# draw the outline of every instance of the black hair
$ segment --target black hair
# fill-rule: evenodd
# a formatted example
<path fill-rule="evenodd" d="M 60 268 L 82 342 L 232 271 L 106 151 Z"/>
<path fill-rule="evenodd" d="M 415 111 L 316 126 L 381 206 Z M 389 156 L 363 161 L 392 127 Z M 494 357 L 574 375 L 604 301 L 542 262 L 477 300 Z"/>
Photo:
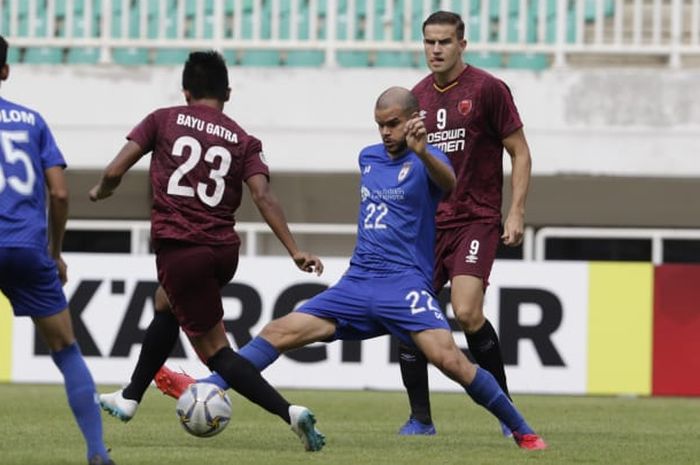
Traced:
<path fill-rule="evenodd" d="M 182 89 L 189 91 L 193 99 L 213 98 L 226 102 L 229 88 L 228 70 L 224 59 L 221 54 L 212 50 L 208 51 L 198 51 L 190 53 L 184 67 L 182 75 Z"/>
<path fill-rule="evenodd" d="M 455 26 L 457 38 L 459 40 L 463 40 L 465 36 L 465 25 L 460 15 L 454 12 L 444 11 L 440 10 L 433 13 L 425 20 L 422 26 L 422 31 L 425 32 L 425 27 L 429 25 L 441 25 L 446 24 Z"/>
<path fill-rule="evenodd" d="M 7 63 L 7 57 L 9 45 L 5 38 L 2 36 L 0 36 L 0 67 L 4 67 Z"/>

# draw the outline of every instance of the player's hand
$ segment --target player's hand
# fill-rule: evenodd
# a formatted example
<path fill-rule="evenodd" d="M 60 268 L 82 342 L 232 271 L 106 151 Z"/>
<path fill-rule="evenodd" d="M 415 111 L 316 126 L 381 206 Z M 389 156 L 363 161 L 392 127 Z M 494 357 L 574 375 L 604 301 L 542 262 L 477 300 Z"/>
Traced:
<path fill-rule="evenodd" d="M 415 117 L 407 121 L 405 125 L 406 142 L 408 147 L 414 152 L 419 155 L 423 154 L 426 150 L 427 138 L 427 132 L 423 122 L 423 118 L 416 116 Z"/>
<path fill-rule="evenodd" d="M 323 271 L 323 264 L 321 260 L 316 256 L 307 252 L 299 251 L 293 255 L 293 259 L 297 267 L 304 272 L 313 273 L 320 276 Z"/>
<path fill-rule="evenodd" d="M 65 285 L 67 281 L 67 266 L 61 256 L 58 257 L 54 259 L 57 267 L 58 275 L 60 281 L 61 281 L 62 285 Z"/>
<path fill-rule="evenodd" d="M 89 196 L 90 200 L 94 202 L 111 196 L 113 192 L 111 191 L 107 191 L 103 188 L 101 183 L 93 187 L 89 192 Z"/>
<path fill-rule="evenodd" d="M 513 247 L 519 246 L 522 243 L 524 234 L 524 216 L 520 213 L 510 212 L 507 217 L 504 226 L 504 231 L 501 237 L 505 245 Z"/>

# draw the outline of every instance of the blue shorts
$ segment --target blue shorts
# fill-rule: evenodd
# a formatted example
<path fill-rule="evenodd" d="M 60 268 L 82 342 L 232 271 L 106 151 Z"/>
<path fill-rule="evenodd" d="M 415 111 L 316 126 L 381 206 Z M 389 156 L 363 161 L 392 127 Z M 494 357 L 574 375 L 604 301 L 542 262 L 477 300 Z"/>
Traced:
<path fill-rule="evenodd" d="M 402 343 L 415 347 L 410 333 L 431 329 L 450 329 L 429 281 L 423 276 L 415 272 L 386 275 L 368 275 L 359 273 L 350 269 L 338 283 L 304 303 L 296 311 L 335 321 L 337 325 L 336 333 L 328 340 L 361 340 L 388 334 L 396 336 Z"/>
<path fill-rule="evenodd" d="M 58 274 L 54 260 L 49 257 L 47 251 L 41 249 L 27 248 L 14 248 L 0 247 L 0 290 L 8 299 L 16 316 L 47 317 L 55 314 L 67 308 L 67 303 Z"/>

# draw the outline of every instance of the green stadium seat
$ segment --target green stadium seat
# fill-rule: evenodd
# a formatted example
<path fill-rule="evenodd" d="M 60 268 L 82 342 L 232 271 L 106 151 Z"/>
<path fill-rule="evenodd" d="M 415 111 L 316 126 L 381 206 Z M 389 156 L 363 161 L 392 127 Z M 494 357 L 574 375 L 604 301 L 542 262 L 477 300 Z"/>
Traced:
<path fill-rule="evenodd" d="M 112 53 L 112 59 L 114 63 L 122 65 L 144 65 L 149 63 L 149 55 L 148 50 L 135 48 L 115 48 Z"/>
<path fill-rule="evenodd" d="M 20 58 L 21 53 L 19 48 L 11 46 L 8 50 L 7 57 L 7 63 L 12 64 L 21 62 L 20 61 L 21 56 Z"/>
<path fill-rule="evenodd" d="M 416 66 L 415 53 L 413 52 L 406 52 L 388 51 L 386 52 L 377 52 L 375 62 L 375 67 L 397 67 L 399 68 L 412 67 Z"/>
<path fill-rule="evenodd" d="M 472 65 L 482 68 L 501 68 L 503 65 L 503 56 L 501 53 L 487 52 L 471 52 L 466 54 L 466 62 Z"/>
<path fill-rule="evenodd" d="M 63 49 L 51 47 L 30 47 L 26 49 L 24 56 L 24 63 L 31 64 L 60 64 L 63 60 Z"/>
<path fill-rule="evenodd" d="M 307 51 L 290 51 L 282 54 L 284 63 L 288 66 L 295 67 L 317 67 L 322 65 L 325 61 L 325 53 L 321 51 L 313 50 Z"/>
<path fill-rule="evenodd" d="M 270 67 L 279 66 L 281 62 L 280 52 L 273 50 L 246 50 L 242 52 L 240 59 L 240 64 L 244 66 L 261 67 Z"/>
<path fill-rule="evenodd" d="M 596 14 L 596 0 L 586 0 L 584 7 L 584 16 L 586 21 L 591 21 L 595 20 Z M 614 15 L 615 8 L 615 4 L 614 0 L 605 0 L 603 4 L 603 15 L 607 17 Z"/>
<path fill-rule="evenodd" d="M 172 49 L 160 48 L 155 51 L 153 63 L 157 65 L 180 65 L 184 64 L 188 57 L 191 50 L 185 49 Z"/>
<path fill-rule="evenodd" d="M 336 60 L 339 65 L 345 67 L 366 67 L 370 65 L 370 58 L 368 52 L 360 51 L 339 51 L 337 53 Z"/>
<path fill-rule="evenodd" d="M 66 63 L 71 64 L 96 64 L 99 62 L 100 52 L 99 48 L 95 47 L 90 47 L 88 48 L 72 48 L 68 49 L 66 56 Z"/>
<path fill-rule="evenodd" d="M 550 59 L 546 54 L 536 53 L 513 53 L 508 56 L 507 65 L 508 68 L 517 69 L 524 69 L 538 71 L 546 69 L 550 67 Z"/>

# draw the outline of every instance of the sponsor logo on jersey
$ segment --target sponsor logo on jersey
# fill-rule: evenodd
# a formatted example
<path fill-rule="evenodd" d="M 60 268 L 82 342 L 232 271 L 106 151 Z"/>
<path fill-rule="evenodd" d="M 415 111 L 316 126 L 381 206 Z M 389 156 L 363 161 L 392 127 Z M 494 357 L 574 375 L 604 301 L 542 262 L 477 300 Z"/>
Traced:
<path fill-rule="evenodd" d="M 367 187 L 363 185 L 360 190 L 361 200 L 361 202 L 365 202 L 371 195 L 370 191 Z"/>
<path fill-rule="evenodd" d="M 398 175 L 398 182 L 402 182 L 406 177 L 410 171 L 411 170 L 412 162 L 407 162 L 403 164 L 401 169 Z"/>
<path fill-rule="evenodd" d="M 266 158 L 263 151 L 262 150 L 259 154 L 259 157 L 262 163 L 266 165 L 268 165 Z"/>
<path fill-rule="evenodd" d="M 370 173 L 372 165 L 365 165 L 363 169 L 362 174 L 366 174 Z"/>
<path fill-rule="evenodd" d="M 459 102 L 457 108 L 459 112 L 461 115 L 466 116 L 471 110 L 473 105 L 472 104 L 472 100 L 470 99 L 466 99 Z"/>
<path fill-rule="evenodd" d="M 465 260 L 466 263 L 472 264 L 476 264 L 478 260 L 478 256 L 470 253 L 471 254 L 466 255 Z"/>

